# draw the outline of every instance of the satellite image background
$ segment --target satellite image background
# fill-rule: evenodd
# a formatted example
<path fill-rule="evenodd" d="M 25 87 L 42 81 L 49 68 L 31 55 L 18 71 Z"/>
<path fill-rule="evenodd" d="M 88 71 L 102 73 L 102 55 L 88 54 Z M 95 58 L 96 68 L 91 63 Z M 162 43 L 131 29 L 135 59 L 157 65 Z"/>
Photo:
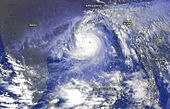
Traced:
<path fill-rule="evenodd" d="M 170 0 L 0 0 L 0 109 L 170 109 Z"/>

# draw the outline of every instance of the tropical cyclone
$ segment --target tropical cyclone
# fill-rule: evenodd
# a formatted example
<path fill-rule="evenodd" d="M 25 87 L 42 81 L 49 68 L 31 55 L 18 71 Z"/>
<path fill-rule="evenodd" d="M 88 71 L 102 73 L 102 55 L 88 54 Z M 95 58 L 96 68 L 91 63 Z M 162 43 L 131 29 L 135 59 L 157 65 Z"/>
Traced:
<path fill-rule="evenodd" d="M 93 27 L 90 26 L 93 26 L 89 24 L 87 25 L 83 25 L 79 26 L 77 31 L 76 31 L 74 35 L 75 41 L 75 46 L 71 49 L 70 53 L 71 57 L 76 59 L 83 60 L 88 60 L 94 58 L 100 54 L 103 50 L 103 44 L 101 40 L 97 35 L 96 31 L 92 30 Z"/>
<path fill-rule="evenodd" d="M 66 108 L 74 107 L 73 104 L 69 104 L 71 101 L 75 103 L 75 99 L 70 98 L 70 92 L 75 90 L 79 93 L 76 99 L 82 100 L 76 104 L 75 108 L 88 108 L 92 109 L 104 107 L 107 109 L 110 109 L 106 106 L 113 105 L 110 107 L 117 108 L 127 108 L 131 109 L 136 108 L 143 108 L 152 107 L 156 109 L 160 109 L 162 107 L 158 97 L 160 92 L 157 89 L 157 81 L 154 80 L 154 78 L 158 78 L 151 69 L 144 65 L 148 63 L 145 60 L 149 61 L 150 65 L 153 64 L 150 60 L 151 55 L 146 52 L 151 51 L 154 55 L 153 46 L 157 46 L 153 43 L 149 43 L 149 39 L 153 39 L 155 37 L 152 33 L 162 31 L 156 26 L 154 21 L 158 18 L 160 19 L 164 19 L 163 21 L 158 21 L 160 26 L 163 31 L 168 31 L 169 25 L 163 22 L 168 18 L 167 11 L 163 11 L 164 9 L 159 7 L 166 5 L 164 4 L 159 4 L 155 2 L 145 3 L 129 5 L 108 6 L 106 9 L 98 10 L 90 10 L 85 12 L 85 15 L 81 21 L 74 27 L 73 36 L 73 43 L 67 43 L 70 47 L 67 53 L 68 53 L 70 57 L 69 62 L 74 64 L 67 67 L 70 70 L 65 71 L 64 74 L 60 74 L 60 79 L 67 76 L 73 79 L 62 80 L 67 83 L 56 88 L 62 91 L 53 92 L 57 95 L 53 98 L 61 98 L 66 99 L 63 103 L 61 107 Z M 113 90 L 104 92 L 90 92 L 94 87 L 98 87 L 103 88 L 112 87 Z M 133 26 L 129 26 L 123 25 L 123 21 L 132 21 Z M 160 10 L 159 9 L 160 13 L 153 11 L 157 6 Z M 91 62 L 94 62 L 97 66 L 91 65 Z M 85 85 L 80 83 L 80 81 L 84 81 Z M 84 64 L 84 60 L 91 60 L 85 63 Z M 68 94 L 68 96 L 64 96 L 64 92 Z M 69 75 L 75 74 L 74 77 Z M 97 59 L 98 61 L 91 61 Z M 123 103 L 122 106 L 118 104 Z M 150 13 L 146 15 L 145 13 Z"/>
<path fill-rule="evenodd" d="M 36 109 L 46 108 L 53 109 L 102 109 L 102 108 L 109 109 L 144 109 L 155 108 L 153 109 L 169 108 L 170 100 L 167 95 L 169 94 L 169 64 L 167 55 L 160 55 L 156 53 L 162 50 L 164 54 L 170 52 L 164 48 L 169 45 L 170 27 L 169 23 L 170 19 L 169 14 L 169 2 L 149 2 L 133 3 L 117 5 L 110 5 L 100 9 L 90 10 L 86 11 L 83 17 L 77 17 L 56 28 L 52 28 L 50 36 L 55 36 L 46 39 L 39 37 L 42 35 L 36 37 L 37 41 L 32 41 L 30 36 L 30 41 L 29 46 L 38 46 L 33 42 L 39 42 L 40 44 L 49 43 L 43 47 L 42 52 L 50 50 L 46 64 L 48 68 L 48 76 L 43 75 L 41 71 L 30 74 L 34 79 L 39 73 L 41 79 L 42 75 L 48 79 L 48 81 L 43 82 L 46 83 L 46 87 L 41 87 L 41 92 L 38 98 L 36 94 L 31 93 L 35 91 L 30 90 L 27 84 L 22 84 L 22 80 L 25 83 L 25 77 L 19 74 L 26 70 L 25 66 L 14 63 L 12 58 L 8 57 L 9 62 L 15 67 L 15 72 L 20 71 L 16 75 L 19 81 L 16 83 L 24 86 L 23 90 L 28 94 L 19 93 L 18 96 L 22 99 L 17 102 L 16 107 L 21 104 L 21 106 Z M 164 56 L 166 60 L 162 62 L 153 60 L 154 56 L 157 58 L 159 56 Z M 163 36 L 162 41 L 154 43 L 159 33 Z M 40 89 L 40 88 L 36 86 L 41 86 L 42 80 L 37 84 L 30 84 L 34 87 L 37 88 L 35 92 Z M 12 84 L 8 86 L 8 90 L 12 92 L 17 89 Z M 124 25 L 123 21 L 127 22 L 131 21 L 133 25 Z M 7 101 L 7 98 L 13 98 L 9 96 L 1 100 L 1 102 Z M 168 93 L 165 89 L 168 84 L 168 89 Z M 161 63 L 166 64 L 161 68 Z M 15 83 L 16 78 L 11 81 Z M 36 103 L 33 99 L 38 99 Z M 27 66 L 29 70 L 32 67 Z M 1 68 L 4 73 L 5 69 Z M 24 95 L 28 95 L 25 98 Z"/>

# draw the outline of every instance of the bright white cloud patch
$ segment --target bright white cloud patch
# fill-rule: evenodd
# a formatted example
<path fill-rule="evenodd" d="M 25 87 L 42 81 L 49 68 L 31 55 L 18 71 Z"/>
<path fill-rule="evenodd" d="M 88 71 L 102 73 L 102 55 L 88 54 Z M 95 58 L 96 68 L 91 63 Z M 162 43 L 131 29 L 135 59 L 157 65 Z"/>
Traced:
<path fill-rule="evenodd" d="M 90 30 L 89 25 L 83 25 L 83 24 L 79 27 L 82 29 L 78 29 L 75 33 L 75 46 L 71 52 L 70 55 L 71 53 L 71 57 L 79 60 L 87 60 L 95 57 L 96 56 L 101 52 L 102 48 L 102 43 L 99 37 L 96 35 L 94 31 Z"/>

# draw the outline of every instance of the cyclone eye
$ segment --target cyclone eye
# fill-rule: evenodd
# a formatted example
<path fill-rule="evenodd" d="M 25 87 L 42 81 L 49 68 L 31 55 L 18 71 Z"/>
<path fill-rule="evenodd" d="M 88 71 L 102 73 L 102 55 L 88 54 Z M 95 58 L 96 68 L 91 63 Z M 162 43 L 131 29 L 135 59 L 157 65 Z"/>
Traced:
<path fill-rule="evenodd" d="M 88 31 L 82 31 L 78 32 L 78 34 L 75 34 L 75 47 L 71 50 L 70 55 L 72 58 L 80 60 L 88 60 L 88 59 L 96 57 L 100 52 L 102 47 L 102 43 L 100 39 L 94 32 L 95 31 L 86 32 Z"/>

